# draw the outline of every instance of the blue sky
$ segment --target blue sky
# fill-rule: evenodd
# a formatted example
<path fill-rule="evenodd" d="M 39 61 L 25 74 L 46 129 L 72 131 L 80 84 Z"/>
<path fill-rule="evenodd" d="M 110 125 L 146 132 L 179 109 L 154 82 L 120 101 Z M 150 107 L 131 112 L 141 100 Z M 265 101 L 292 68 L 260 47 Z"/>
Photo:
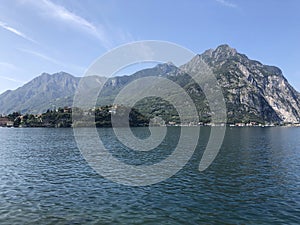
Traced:
<path fill-rule="evenodd" d="M 37 76 L 43 72 L 52 73 L 63 71 L 82 77 L 86 68 L 97 58 L 110 49 L 129 42 L 144 40 L 161 40 L 173 42 L 188 48 L 197 53 L 201 53 L 205 50 L 226 43 L 253 59 L 258 60 L 265 64 L 276 65 L 282 69 L 286 77 L 296 89 L 300 91 L 300 12 L 300 0 L 211 0 L 163 0 L 100 0 L 60 0 L 2 0 L 0 6 L 0 93 L 8 89 L 15 89 Z"/>

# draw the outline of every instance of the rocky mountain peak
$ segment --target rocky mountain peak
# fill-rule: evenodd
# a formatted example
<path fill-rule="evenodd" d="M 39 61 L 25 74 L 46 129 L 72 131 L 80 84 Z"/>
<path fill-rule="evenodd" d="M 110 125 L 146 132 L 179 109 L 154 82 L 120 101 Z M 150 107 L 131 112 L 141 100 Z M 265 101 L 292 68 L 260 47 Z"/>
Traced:
<path fill-rule="evenodd" d="M 217 61 L 223 61 L 232 58 L 232 57 L 237 55 L 237 50 L 233 48 L 232 48 L 228 45 L 224 44 L 219 46 L 214 50 L 211 53 L 211 57 Z"/>
<path fill-rule="evenodd" d="M 176 71 L 178 69 L 172 62 L 169 62 L 165 63 L 159 64 L 155 67 L 163 73 L 168 73 Z"/>
<path fill-rule="evenodd" d="M 300 102 L 299 93 L 295 91 L 285 78 L 279 68 L 274 66 L 265 65 L 257 61 L 249 59 L 246 55 L 239 53 L 236 49 L 232 48 L 228 45 L 221 45 L 214 49 L 206 50 L 203 54 L 197 55 L 188 63 L 180 67 L 188 74 L 199 69 L 203 65 L 203 61 L 210 67 L 221 86 L 226 100 L 228 115 L 228 121 L 247 121 L 256 120 L 274 122 L 288 122 L 295 123 L 300 122 Z"/>
<path fill-rule="evenodd" d="M 233 55 L 237 53 L 237 50 L 236 49 L 231 47 L 227 44 L 224 44 L 220 45 L 216 48 L 214 52 L 218 53 L 219 52 L 227 52 L 233 54 Z"/>
<path fill-rule="evenodd" d="M 39 76 L 49 76 L 51 74 L 44 72 Z"/>

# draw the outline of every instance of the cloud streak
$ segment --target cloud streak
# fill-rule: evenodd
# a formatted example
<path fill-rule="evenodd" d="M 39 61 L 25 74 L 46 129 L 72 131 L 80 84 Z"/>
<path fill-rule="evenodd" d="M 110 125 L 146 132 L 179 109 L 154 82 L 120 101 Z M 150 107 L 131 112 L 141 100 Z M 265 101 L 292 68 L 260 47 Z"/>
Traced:
<path fill-rule="evenodd" d="M 34 56 L 52 63 L 57 65 L 61 67 L 62 68 L 67 68 L 72 69 L 76 71 L 77 71 L 78 75 L 82 75 L 86 69 L 86 67 L 78 66 L 79 65 L 68 64 L 61 61 L 55 59 L 42 53 L 35 51 L 27 49 L 19 48 L 18 49 L 18 50 L 28 54 L 30 54 Z"/>
<path fill-rule="evenodd" d="M 112 47 L 112 44 L 110 39 L 103 25 L 95 25 L 84 18 L 70 11 L 64 7 L 60 5 L 54 3 L 49 0 L 42 0 L 38 1 L 34 0 L 28 0 L 27 3 L 30 3 L 35 6 L 41 9 L 47 16 L 51 16 L 54 19 L 59 20 L 80 30 L 86 31 L 95 37 L 101 42 L 102 46 L 108 49 Z"/>
<path fill-rule="evenodd" d="M 13 73 L 19 69 L 14 65 L 10 63 L 4 62 L 0 62 L 0 73 L 2 74 Z M 3 80 L 11 81 L 17 83 L 23 83 L 25 82 L 11 77 L 5 76 L 0 75 L 0 79 L 5 79 Z"/>
<path fill-rule="evenodd" d="M 18 36 L 24 39 L 34 43 L 38 43 L 36 41 L 26 35 L 20 31 L 16 29 L 1 21 L 0 22 L 0 27 L 6 30 L 11 32 L 12 33 L 13 33 Z"/>
<path fill-rule="evenodd" d="M 239 7 L 237 5 L 232 3 L 225 0 L 217 0 L 215 1 L 226 7 L 235 8 Z"/>
<path fill-rule="evenodd" d="M 17 70 L 17 67 L 14 65 L 10 63 L 4 62 L 0 62 L 0 67 L 2 68 L 3 67 L 7 68 L 11 70 Z"/>
<path fill-rule="evenodd" d="M 1 76 L 0 74 L 0 79 L 4 79 L 10 81 L 18 83 L 22 83 L 22 84 L 26 82 L 22 81 L 20 81 L 20 80 L 5 76 Z"/>
<path fill-rule="evenodd" d="M 18 48 L 18 50 L 23 52 L 28 53 L 35 56 L 50 62 L 58 65 L 62 65 L 62 63 L 55 59 L 39 52 L 27 49 Z"/>

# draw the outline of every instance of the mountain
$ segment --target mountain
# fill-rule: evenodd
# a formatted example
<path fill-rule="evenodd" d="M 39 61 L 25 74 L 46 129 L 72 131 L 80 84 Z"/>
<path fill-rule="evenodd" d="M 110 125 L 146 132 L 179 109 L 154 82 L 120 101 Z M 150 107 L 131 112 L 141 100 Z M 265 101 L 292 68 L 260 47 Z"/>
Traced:
<path fill-rule="evenodd" d="M 199 113 L 200 120 L 205 121 L 209 121 L 211 113 L 207 103 L 207 100 L 201 88 L 191 78 L 189 74 L 205 62 L 208 65 L 215 75 L 219 84 L 222 88 L 226 103 L 228 119 L 228 123 L 241 122 L 250 122 L 248 121 L 278 123 L 282 122 L 295 123 L 300 122 L 300 95 L 288 82 L 279 68 L 272 66 L 264 65 L 257 61 L 249 59 L 246 55 L 239 53 L 233 48 L 227 45 L 222 45 L 214 49 L 210 49 L 201 54 L 197 55 L 187 63 L 179 67 L 174 66 L 172 63 L 160 64 L 152 68 L 142 70 L 130 75 L 109 78 L 103 88 L 97 104 L 102 105 L 112 104 L 114 98 L 124 86 L 136 79 L 148 76 L 159 76 L 167 78 L 175 82 L 183 88 L 190 95 L 194 102 Z M 63 72 L 50 75 L 45 73 L 14 91 L 8 91 L 0 95 L 0 113 L 10 113 L 14 111 L 28 112 L 33 113 L 43 112 L 50 108 L 56 107 L 71 106 L 75 91 L 78 86 L 80 78 Z M 178 115 L 174 107 L 162 99 L 156 98 L 148 98 L 137 103 L 137 109 L 144 114 L 151 116 L 159 115 L 164 117 L 168 121 L 178 121 Z M 103 84 L 105 79 L 97 76 L 92 76 L 85 79 L 87 95 L 97 93 L 99 86 Z"/>
<path fill-rule="evenodd" d="M 264 65 L 258 61 L 250 60 L 246 55 L 238 53 L 236 50 L 226 45 L 222 45 L 214 50 L 208 50 L 201 55 L 198 55 L 188 63 L 187 67 L 193 67 L 192 63 L 197 63 L 197 60 L 202 60 L 208 64 L 218 79 L 220 85 L 223 89 L 223 93 L 226 100 L 229 121 L 237 120 L 237 121 L 253 119 L 271 122 L 286 122 L 297 123 L 300 119 L 300 95 L 288 82 L 279 68 L 272 66 Z"/>
<path fill-rule="evenodd" d="M 44 112 L 50 109 L 67 106 L 72 106 L 73 102 L 73 97 L 81 79 L 81 77 L 76 77 L 64 72 L 61 72 L 53 74 L 44 73 L 27 83 L 23 86 L 13 91 L 9 90 L 0 95 L 0 114 L 8 114 L 13 112 L 30 113 L 36 114 Z M 153 68 L 145 69 L 137 72 L 132 75 L 128 76 L 115 77 L 108 79 L 104 86 L 101 97 L 98 104 L 103 105 L 112 104 L 115 95 L 126 85 L 136 79 L 147 76 L 157 76 L 170 73 L 179 69 L 173 65 L 169 64 L 162 64 Z M 98 76 L 86 76 L 81 84 L 84 85 L 84 89 L 88 90 L 87 95 L 95 94 L 106 79 Z"/>
<path fill-rule="evenodd" d="M 69 96 L 73 96 L 76 89 L 81 78 L 77 78 L 69 74 L 62 72 L 51 75 L 44 73 L 34 79 L 23 86 L 13 91 L 7 91 L 0 95 L 0 113 L 10 113 L 15 111 L 19 111 L 23 113 L 27 112 L 34 113 L 39 113 L 44 111 L 55 106 L 67 106 L 72 105 L 72 98 Z"/>

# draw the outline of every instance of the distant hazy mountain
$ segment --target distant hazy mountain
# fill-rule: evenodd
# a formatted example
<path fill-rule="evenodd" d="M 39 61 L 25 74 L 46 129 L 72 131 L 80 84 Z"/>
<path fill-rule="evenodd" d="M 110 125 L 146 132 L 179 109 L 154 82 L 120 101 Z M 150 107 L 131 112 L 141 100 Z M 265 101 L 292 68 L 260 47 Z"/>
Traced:
<path fill-rule="evenodd" d="M 62 72 L 51 75 L 44 73 L 34 79 L 23 86 L 13 91 L 7 91 L 0 95 L 0 113 L 10 113 L 14 111 L 37 113 L 42 112 L 48 109 L 58 106 L 67 106 L 72 105 L 72 97 L 78 85 L 80 78 L 77 78 L 69 74 Z"/>
<path fill-rule="evenodd" d="M 283 75 L 280 69 L 276 67 L 264 65 L 257 61 L 251 60 L 227 45 L 222 45 L 214 49 L 207 50 L 203 54 L 197 55 L 186 64 L 178 68 L 171 63 L 158 65 L 153 68 L 145 69 L 128 76 L 112 77 L 105 83 L 98 102 L 99 105 L 111 104 L 114 98 L 122 88 L 137 78 L 148 76 L 163 76 L 175 82 L 185 89 L 194 101 L 199 112 L 201 120 L 209 120 L 210 115 L 210 111 L 203 93 L 199 86 L 193 81 L 189 75 L 202 61 L 206 62 L 216 76 L 219 83 L 223 90 L 227 108 L 228 122 L 245 122 L 249 121 L 266 122 L 291 122 L 295 123 L 300 121 L 300 95 L 288 82 Z M 78 86 L 80 78 L 61 72 L 51 75 L 45 73 L 14 91 L 7 91 L 0 95 L 0 113 L 9 113 L 16 111 L 34 113 L 42 112 L 55 107 L 71 106 L 75 91 Z M 176 119 L 177 114 L 173 107 L 167 104 L 163 100 L 153 98 L 139 102 L 137 106 L 144 114 L 152 115 L 173 114 L 167 118 Z M 91 91 L 95 93 L 99 84 L 103 84 L 104 78 L 95 76 L 87 78 L 87 92 Z"/>
<path fill-rule="evenodd" d="M 64 72 L 60 72 L 51 75 L 46 73 L 44 73 L 34 79 L 23 86 L 13 91 L 9 90 L 0 95 L 0 114 L 8 114 L 17 111 L 23 113 L 40 113 L 44 112 L 48 109 L 52 109 L 67 106 L 72 106 L 74 94 L 79 84 L 81 77 L 76 77 Z M 127 84 L 138 78 L 146 76 L 158 76 L 162 74 L 167 74 L 172 71 L 178 70 L 178 67 L 161 64 L 156 67 L 140 71 L 128 76 L 114 77 L 107 80 L 101 93 L 102 98 L 100 99 L 98 104 L 103 105 L 112 104 L 114 96 Z M 89 76 L 84 79 L 85 90 L 87 90 L 87 94 L 96 94 L 99 86 L 107 79 L 97 76 Z"/>

